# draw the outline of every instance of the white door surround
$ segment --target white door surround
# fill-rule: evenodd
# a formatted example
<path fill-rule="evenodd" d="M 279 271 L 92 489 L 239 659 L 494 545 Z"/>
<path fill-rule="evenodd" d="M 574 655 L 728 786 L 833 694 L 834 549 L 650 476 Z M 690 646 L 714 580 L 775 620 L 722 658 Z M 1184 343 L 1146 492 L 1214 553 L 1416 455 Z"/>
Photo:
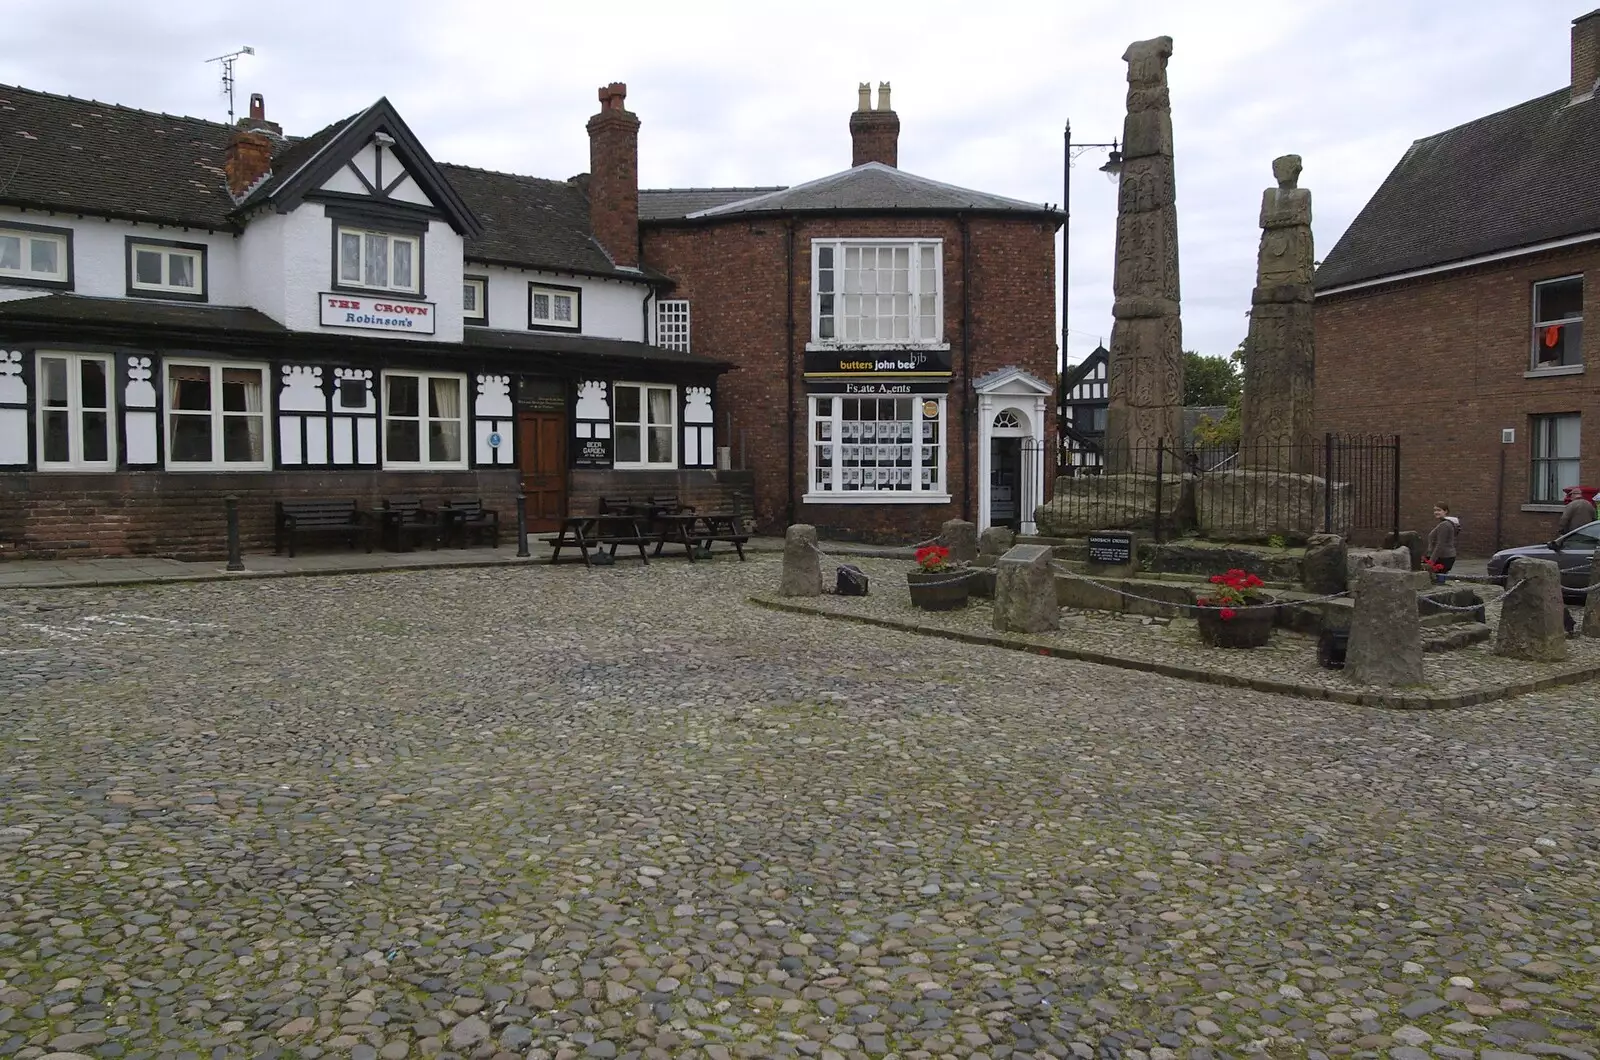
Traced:
<path fill-rule="evenodd" d="M 1054 390 L 1049 384 L 1017 367 L 1005 367 L 974 380 L 974 390 L 978 397 L 978 495 L 977 525 L 980 532 L 990 525 L 990 465 L 991 443 L 994 437 L 1021 437 L 1025 446 L 1039 446 L 1044 437 L 1046 402 Z M 1033 507 L 1044 502 L 1045 451 L 1041 450 L 1031 467 L 1025 467 L 1026 481 L 1020 483 L 1019 511 L 1022 534 L 1034 534 Z M 1002 426 L 996 426 L 996 417 L 1005 412 L 1012 413 L 1002 420 Z M 1014 416 L 1016 425 L 1009 424 Z"/>

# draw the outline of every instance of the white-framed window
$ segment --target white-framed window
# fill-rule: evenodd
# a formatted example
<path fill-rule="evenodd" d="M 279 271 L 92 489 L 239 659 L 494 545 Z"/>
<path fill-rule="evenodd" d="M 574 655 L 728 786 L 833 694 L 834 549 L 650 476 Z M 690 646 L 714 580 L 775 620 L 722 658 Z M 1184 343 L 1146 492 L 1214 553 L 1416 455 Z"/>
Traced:
<path fill-rule="evenodd" d="M 64 284 L 70 281 L 70 234 L 69 230 L 38 228 L 27 226 L 8 227 L 0 227 L 0 280 L 13 279 L 36 283 Z"/>
<path fill-rule="evenodd" d="M 1579 275 L 1537 282 L 1533 286 L 1533 326 L 1531 370 L 1535 371 L 1582 366 L 1583 277 Z"/>
<path fill-rule="evenodd" d="M 943 502 L 950 498 L 946 477 L 946 396 L 939 394 L 880 397 L 857 397 L 833 394 L 809 394 L 809 488 L 805 499 L 809 502 L 838 503 L 865 501 Z"/>
<path fill-rule="evenodd" d="M 688 300 L 662 300 L 657 302 L 657 336 L 656 345 L 661 348 L 690 353 L 690 306 Z"/>
<path fill-rule="evenodd" d="M 383 375 L 384 465 L 385 469 L 467 468 L 464 446 L 466 375 L 400 371 L 385 371 Z"/>
<path fill-rule="evenodd" d="M 613 385 L 614 467 L 623 469 L 672 468 L 677 466 L 676 438 L 677 404 L 676 387 L 669 385 L 618 382 Z"/>
<path fill-rule="evenodd" d="M 486 277 L 468 276 L 463 279 L 463 318 L 465 323 L 476 324 L 487 324 L 487 281 Z"/>
<path fill-rule="evenodd" d="M 529 284 L 529 327 L 581 330 L 581 288 L 541 284 Z"/>
<path fill-rule="evenodd" d="M 418 237 L 340 226 L 338 230 L 338 282 L 340 286 L 411 293 L 420 291 L 420 241 Z"/>
<path fill-rule="evenodd" d="M 271 466 L 266 444 L 266 381 L 268 370 L 266 365 L 180 360 L 163 361 L 168 470 L 265 470 Z"/>
<path fill-rule="evenodd" d="M 38 467 L 42 470 L 114 470 L 116 463 L 116 442 L 112 416 L 113 360 L 109 355 L 40 351 L 36 357 Z"/>
<path fill-rule="evenodd" d="M 848 345 L 942 343 L 942 242 L 937 240 L 819 240 L 813 242 L 812 310 L 813 342 Z"/>
<path fill-rule="evenodd" d="M 196 245 L 176 245 L 157 243 L 141 243 L 130 240 L 128 248 L 128 294 L 151 294 L 200 298 L 205 297 L 205 247 Z"/>
<path fill-rule="evenodd" d="M 1579 485 L 1580 418 L 1578 413 L 1531 416 L 1532 454 L 1530 481 L 1530 503 L 1561 504 L 1565 488 Z"/>

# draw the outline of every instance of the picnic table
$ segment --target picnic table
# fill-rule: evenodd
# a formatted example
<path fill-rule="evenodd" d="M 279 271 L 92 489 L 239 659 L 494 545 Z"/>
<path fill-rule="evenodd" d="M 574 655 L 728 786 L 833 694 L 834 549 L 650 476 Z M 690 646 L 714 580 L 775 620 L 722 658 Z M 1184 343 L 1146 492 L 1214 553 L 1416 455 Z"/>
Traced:
<path fill-rule="evenodd" d="M 562 549 L 577 548 L 586 566 L 591 566 L 590 549 L 603 550 L 609 547 L 609 553 L 613 558 L 621 545 L 637 546 L 641 560 L 648 564 L 649 558 L 644 546 L 657 542 L 658 538 L 641 528 L 639 517 L 630 514 L 572 515 L 563 519 L 561 529 L 557 535 L 543 538 L 544 543 L 552 545 L 551 564 L 558 563 Z"/>

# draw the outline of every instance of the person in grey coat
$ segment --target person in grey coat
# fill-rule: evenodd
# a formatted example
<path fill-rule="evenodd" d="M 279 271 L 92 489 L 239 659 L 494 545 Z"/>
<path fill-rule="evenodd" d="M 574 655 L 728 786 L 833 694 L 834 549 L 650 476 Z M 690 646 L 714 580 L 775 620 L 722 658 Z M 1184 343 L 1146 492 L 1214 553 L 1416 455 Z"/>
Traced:
<path fill-rule="evenodd" d="M 1564 508 L 1557 532 L 1558 537 L 1588 524 L 1596 520 L 1596 505 L 1585 496 L 1583 491 L 1576 487 L 1569 487 L 1566 492 L 1567 503 Z"/>
<path fill-rule="evenodd" d="M 1425 559 L 1430 562 L 1438 573 L 1448 572 L 1453 566 L 1457 555 L 1456 540 L 1459 522 L 1456 518 L 1450 515 L 1448 504 L 1439 503 L 1434 506 L 1433 513 L 1437 521 L 1428 538 Z"/>

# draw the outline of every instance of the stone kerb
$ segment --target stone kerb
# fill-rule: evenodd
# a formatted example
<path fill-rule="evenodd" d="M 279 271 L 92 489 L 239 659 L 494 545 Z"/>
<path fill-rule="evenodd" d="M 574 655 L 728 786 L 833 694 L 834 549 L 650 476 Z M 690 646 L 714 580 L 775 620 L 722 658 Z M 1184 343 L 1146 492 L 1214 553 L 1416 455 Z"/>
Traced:
<path fill-rule="evenodd" d="M 1508 590 L 1503 600 L 1493 651 L 1504 657 L 1533 661 L 1559 662 L 1567 657 L 1566 638 L 1562 620 L 1564 611 L 1558 566 L 1553 561 L 1519 558 L 1512 561 L 1506 574 Z"/>
<path fill-rule="evenodd" d="M 1362 568 L 1355 576 L 1355 596 L 1346 660 L 1346 674 L 1353 682 L 1384 687 L 1419 685 L 1424 681 L 1421 627 L 1416 591 L 1408 570 L 1384 566 Z"/>
<path fill-rule="evenodd" d="M 937 542 L 950 550 L 949 561 L 970 563 L 978 557 L 978 532 L 975 522 L 954 519 L 943 522 Z"/>
<path fill-rule="evenodd" d="M 820 555 L 817 549 L 818 535 L 815 527 L 808 524 L 796 524 L 788 527 L 785 537 L 780 595 L 788 597 L 816 597 L 822 594 L 822 581 Z"/>
<path fill-rule="evenodd" d="M 1059 628 L 1060 618 L 1055 576 L 1051 561 L 1053 552 L 1048 545 L 1015 545 L 997 562 L 993 626 L 997 631 L 1035 633 Z"/>

